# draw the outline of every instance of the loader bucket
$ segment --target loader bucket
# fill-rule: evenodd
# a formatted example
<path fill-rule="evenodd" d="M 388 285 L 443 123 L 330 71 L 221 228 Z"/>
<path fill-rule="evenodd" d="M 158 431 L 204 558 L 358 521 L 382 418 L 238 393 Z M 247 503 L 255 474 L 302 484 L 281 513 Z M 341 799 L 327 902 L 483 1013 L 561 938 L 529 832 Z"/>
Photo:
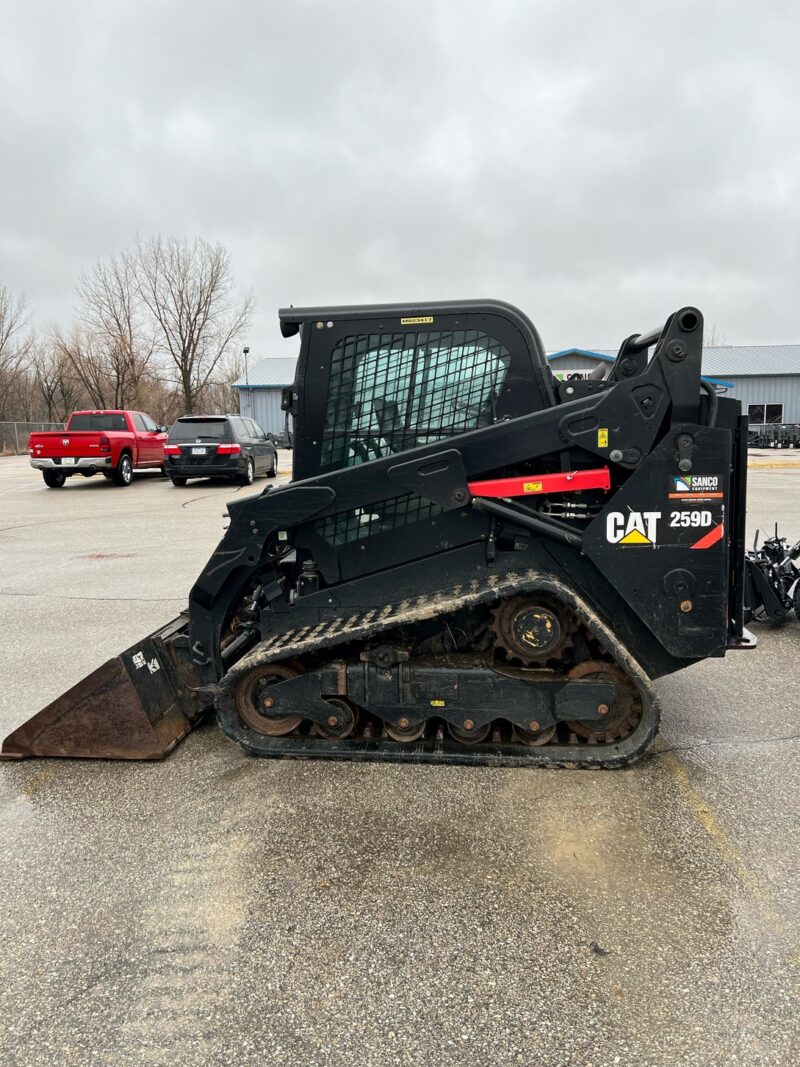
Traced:
<path fill-rule="evenodd" d="M 209 700 L 194 693 L 181 677 L 165 639 L 174 637 L 185 626 L 183 618 L 178 620 L 108 661 L 39 712 L 8 736 L 3 743 L 0 754 L 5 760 L 31 757 L 69 757 L 141 760 L 163 758 L 198 722 Z"/>

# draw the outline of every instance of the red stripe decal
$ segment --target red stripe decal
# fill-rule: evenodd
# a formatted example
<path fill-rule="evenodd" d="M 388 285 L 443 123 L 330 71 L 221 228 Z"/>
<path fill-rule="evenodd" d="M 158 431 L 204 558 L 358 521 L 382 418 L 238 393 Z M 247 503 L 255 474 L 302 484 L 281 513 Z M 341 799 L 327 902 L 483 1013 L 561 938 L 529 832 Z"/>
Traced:
<path fill-rule="evenodd" d="M 691 549 L 706 549 L 712 546 L 718 542 L 723 538 L 724 530 L 724 524 L 720 523 L 691 546 Z"/>

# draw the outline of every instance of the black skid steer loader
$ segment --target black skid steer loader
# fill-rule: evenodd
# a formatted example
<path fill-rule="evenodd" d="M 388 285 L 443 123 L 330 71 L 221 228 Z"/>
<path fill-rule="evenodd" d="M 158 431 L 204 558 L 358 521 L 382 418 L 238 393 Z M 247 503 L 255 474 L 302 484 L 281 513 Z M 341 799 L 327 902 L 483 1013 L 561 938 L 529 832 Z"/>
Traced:
<path fill-rule="evenodd" d="M 186 613 L 107 663 L 12 733 L 1 749 L 4 757 L 61 756 L 143 759 L 162 757 L 214 706 L 223 731 L 254 755 L 592 767 L 623 766 L 642 754 L 657 732 L 659 717 L 653 680 L 701 660 L 755 644 L 743 625 L 745 491 L 747 426 L 737 401 L 720 397 L 701 379 L 702 315 L 690 306 L 671 314 L 663 328 L 626 338 L 607 376 L 558 382 L 551 373 L 536 329 L 521 311 L 501 301 L 288 309 L 279 312 L 283 336 L 301 335 L 296 384 L 283 398 L 294 420 L 293 482 L 229 504 L 230 526 L 192 589 Z"/>

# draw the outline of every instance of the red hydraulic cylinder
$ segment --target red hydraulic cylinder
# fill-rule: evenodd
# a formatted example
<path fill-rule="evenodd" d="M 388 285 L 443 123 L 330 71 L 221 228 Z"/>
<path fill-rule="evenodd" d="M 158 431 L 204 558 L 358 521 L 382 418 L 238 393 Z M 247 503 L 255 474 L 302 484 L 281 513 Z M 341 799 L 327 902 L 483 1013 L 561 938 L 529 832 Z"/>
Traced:
<path fill-rule="evenodd" d="M 610 472 L 607 467 L 595 469 L 534 475 L 469 482 L 468 486 L 473 497 L 500 498 L 543 494 L 576 492 L 581 490 L 594 489 L 610 490 L 611 485 Z"/>

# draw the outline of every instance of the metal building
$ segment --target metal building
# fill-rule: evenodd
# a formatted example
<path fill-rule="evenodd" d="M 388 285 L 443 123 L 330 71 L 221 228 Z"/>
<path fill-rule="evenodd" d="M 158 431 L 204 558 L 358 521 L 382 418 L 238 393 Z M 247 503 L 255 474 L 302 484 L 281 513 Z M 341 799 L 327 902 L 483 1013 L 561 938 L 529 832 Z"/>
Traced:
<path fill-rule="evenodd" d="M 717 346 L 704 348 L 702 368 L 705 376 L 722 391 L 741 401 L 743 410 L 749 414 L 751 424 L 771 423 L 775 424 L 800 423 L 800 343 L 791 345 Z M 602 363 L 614 361 L 616 351 L 572 348 L 548 355 L 554 373 L 561 379 L 574 374 L 587 375 Z"/>
<path fill-rule="evenodd" d="M 286 435 L 286 416 L 281 407 L 282 389 L 293 385 L 297 358 L 293 357 L 272 357 L 263 360 L 247 372 L 246 376 L 233 383 L 239 394 L 239 410 L 241 414 L 254 419 L 266 432 L 279 436 Z"/>

